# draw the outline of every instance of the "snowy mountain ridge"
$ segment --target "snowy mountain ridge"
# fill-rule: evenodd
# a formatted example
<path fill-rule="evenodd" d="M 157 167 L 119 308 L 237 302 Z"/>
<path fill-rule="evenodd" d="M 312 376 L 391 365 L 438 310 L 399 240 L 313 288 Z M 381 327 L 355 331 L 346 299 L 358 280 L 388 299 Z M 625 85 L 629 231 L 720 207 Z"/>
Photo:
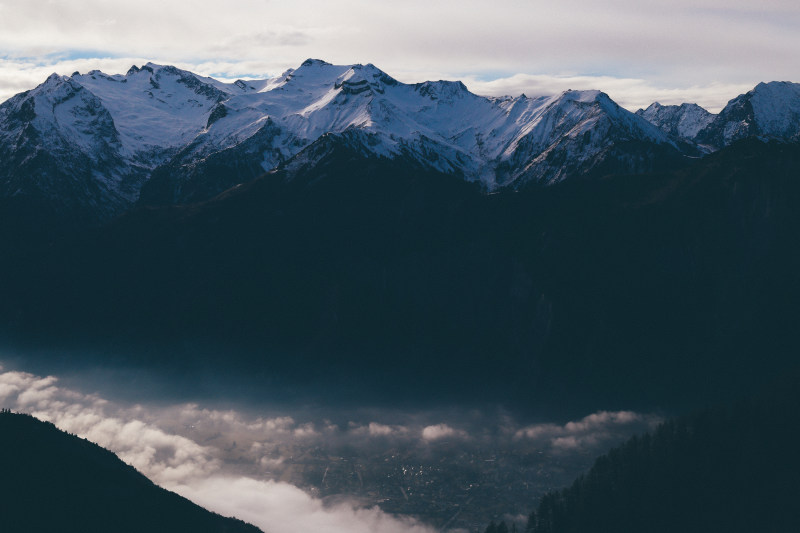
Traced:
<path fill-rule="evenodd" d="M 653 167 L 657 158 L 691 153 L 699 140 L 712 147 L 722 146 L 712 130 L 726 111 L 715 117 L 696 105 L 662 106 L 655 104 L 636 114 L 626 111 L 601 91 L 568 91 L 552 96 L 484 97 L 473 94 L 459 81 L 431 81 L 405 85 L 371 64 L 339 65 L 312 58 L 272 79 L 223 82 L 169 66 L 148 63 L 140 68 L 134 66 L 124 75 L 108 75 L 98 71 L 68 76 L 51 75 L 41 86 L 0 103 L 0 196 L 12 196 L 32 189 L 43 195 L 66 194 L 72 186 L 77 204 L 107 207 L 112 213 L 140 199 L 155 203 L 185 203 L 209 198 L 225 189 L 281 167 L 326 135 L 348 135 L 368 157 L 408 158 L 421 167 L 481 182 L 486 189 L 551 183 L 598 171 L 644 172 Z M 800 105 L 799 85 L 779 86 L 764 83 L 751 92 L 746 105 L 761 130 L 796 134 Z M 738 138 L 727 118 L 722 143 Z"/>
<path fill-rule="evenodd" d="M 696 144 L 704 152 L 711 152 L 727 146 L 736 141 L 750 137 L 787 142 L 794 142 L 800 139 L 800 84 L 789 82 L 774 82 L 760 83 L 752 90 L 729 101 L 719 114 L 712 114 L 696 104 L 669 105 L 665 106 L 655 102 L 645 109 L 639 109 L 636 114 L 649 121 L 671 136 Z"/>

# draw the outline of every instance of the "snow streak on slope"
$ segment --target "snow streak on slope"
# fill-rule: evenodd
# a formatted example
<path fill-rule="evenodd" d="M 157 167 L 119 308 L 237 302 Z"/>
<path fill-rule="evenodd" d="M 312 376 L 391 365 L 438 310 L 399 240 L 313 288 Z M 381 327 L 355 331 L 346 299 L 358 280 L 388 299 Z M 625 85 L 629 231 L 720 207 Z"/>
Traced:
<path fill-rule="evenodd" d="M 190 73 L 171 67 L 163 67 L 149 63 L 140 69 L 132 67 L 126 75 L 108 76 L 96 70 L 83 75 L 73 75 L 72 79 L 96 95 L 113 116 L 122 140 L 130 155 L 151 154 L 183 146 L 203 130 L 210 110 L 218 102 L 229 96 L 213 84 Z"/>

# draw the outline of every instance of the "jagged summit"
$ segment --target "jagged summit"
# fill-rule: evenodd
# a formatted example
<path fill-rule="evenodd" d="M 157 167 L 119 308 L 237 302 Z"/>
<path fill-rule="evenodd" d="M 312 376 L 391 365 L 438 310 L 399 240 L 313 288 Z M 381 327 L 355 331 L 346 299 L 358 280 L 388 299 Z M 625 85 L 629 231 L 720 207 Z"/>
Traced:
<path fill-rule="evenodd" d="M 704 128 L 714 119 L 714 115 L 696 104 L 685 103 L 678 105 L 661 105 L 658 101 L 643 109 L 636 110 L 636 114 L 646 119 L 670 135 L 690 142 L 694 140 L 700 130 Z"/>
<path fill-rule="evenodd" d="M 439 80 L 437 81 L 427 81 L 415 84 L 414 87 L 422 95 L 426 96 L 432 100 L 436 100 L 443 97 L 448 97 L 453 98 L 458 97 L 462 97 L 469 92 L 466 86 L 461 81 L 455 81 Z"/>
<path fill-rule="evenodd" d="M 304 61 L 301 65 L 301 67 L 324 66 L 333 66 L 329 63 L 323 60 L 310 58 Z"/>
<path fill-rule="evenodd" d="M 70 78 L 66 76 L 62 76 L 54 72 L 55 73 L 51 73 L 45 81 L 44 84 L 50 84 L 55 83 L 60 81 L 64 81 L 65 82 L 70 80 Z"/>

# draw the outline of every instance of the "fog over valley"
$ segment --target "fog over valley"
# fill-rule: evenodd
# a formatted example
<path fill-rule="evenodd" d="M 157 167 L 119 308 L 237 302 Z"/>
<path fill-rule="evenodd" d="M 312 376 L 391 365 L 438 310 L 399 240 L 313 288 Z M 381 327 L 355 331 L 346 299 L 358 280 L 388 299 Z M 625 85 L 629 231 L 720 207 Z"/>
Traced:
<path fill-rule="evenodd" d="M 588 466 L 595 455 L 635 433 L 655 427 L 661 417 L 632 411 L 596 412 L 575 420 L 545 420 L 523 423 L 501 410 L 460 410 L 456 408 L 408 412 L 391 409 L 326 406 L 324 416 L 301 406 L 269 409 L 268 415 L 259 415 L 259 409 L 247 405 L 215 407 L 215 401 L 189 402 L 162 401 L 152 396 L 143 402 L 118 401 L 94 392 L 87 379 L 80 390 L 63 385 L 57 376 L 44 376 L 6 368 L 0 369 L 0 406 L 30 414 L 113 451 L 153 481 L 225 516 L 236 516 L 268 531 L 275 523 L 294 531 L 312 529 L 328 532 L 419 532 L 476 527 L 497 517 L 523 522 L 531 503 L 545 491 L 563 485 Z"/>

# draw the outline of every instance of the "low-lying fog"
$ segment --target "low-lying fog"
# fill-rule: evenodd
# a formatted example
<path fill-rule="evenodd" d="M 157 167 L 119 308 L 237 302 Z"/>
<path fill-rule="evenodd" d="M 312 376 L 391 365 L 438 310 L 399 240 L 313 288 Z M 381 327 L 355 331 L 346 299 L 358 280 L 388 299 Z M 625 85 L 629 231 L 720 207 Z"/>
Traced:
<path fill-rule="evenodd" d="M 653 427 L 660 419 L 656 415 L 627 411 L 588 412 L 573 420 L 542 417 L 538 421 L 522 420 L 499 408 L 435 407 L 413 410 L 327 405 L 266 405 L 262 402 L 249 403 L 240 397 L 234 402 L 176 394 L 159 397 L 144 389 L 138 401 L 127 387 L 115 394 L 101 373 L 85 373 L 82 378 L 38 375 L 17 362 L 0 367 L 0 406 L 53 422 L 59 428 L 88 439 L 112 451 L 161 486 L 174 491 L 211 510 L 251 522 L 265 531 L 369 532 L 388 533 L 483 529 L 490 519 L 515 520 L 521 525 L 543 491 L 566 485 L 590 465 L 594 458 L 633 434 Z"/>

